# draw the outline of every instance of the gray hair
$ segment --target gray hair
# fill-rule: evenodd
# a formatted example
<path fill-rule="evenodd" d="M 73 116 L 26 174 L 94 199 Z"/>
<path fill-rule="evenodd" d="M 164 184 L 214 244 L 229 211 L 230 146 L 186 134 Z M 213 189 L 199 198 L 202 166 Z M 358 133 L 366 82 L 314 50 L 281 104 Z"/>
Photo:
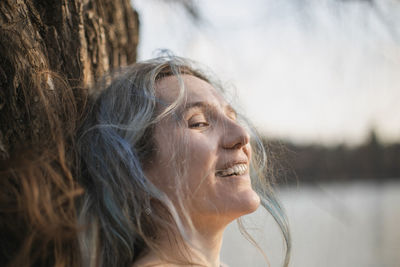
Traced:
<path fill-rule="evenodd" d="M 195 68 L 193 63 L 183 58 L 167 56 L 134 64 L 112 76 L 108 87 L 107 78 L 103 82 L 89 100 L 87 117 L 83 121 L 78 134 L 77 145 L 81 165 L 78 180 L 86 190 L 79 204 L 79 218 L 85 228 L 80 238 L 84 266 L 129 266 L 140 256 L 148 250 L 153 250 L 163 255 L 157 243 L 157 233 L 163 232 L 177 242 L 186 238 L 182 225 L 182 219 L 177 214 L 177 209 L 165 193 L 161 191 L 149 181 L 144 172 L 145 165 L 153 156 L 156 150 L 153 134 L 155 124 L 167 115 L 172 114 L 185 98 L 185 90 L 181 75 L 190 74 L 206 81 L 218 88 L 205 74 Z M 261 199 L 261 203 L 271 214 L 280 227 L 286 242 L 285 266 L 288 265 L 290 250 L 290 236 L 285 215 L 271 188 L 270 180 L 266 178 L 266 154 L 260 138 L 253 135 L 251 144 L 255 153 L 251 165 L 252 182 Z M 156 97 L 155 84 L 163 78 L 172 75 L 176 76 L 180 85 L 179 97 L 171 104 L 165 105 Z M 241 227 L 242 233 L 257 246 L 245 229 Z M 159 105 L 165 107 L 161 113 L 156 109 Z M 184 203 L 178 203 L 179 208 L 184 208 Z M 190 218 L 183 219 L 190 222 Z"/>

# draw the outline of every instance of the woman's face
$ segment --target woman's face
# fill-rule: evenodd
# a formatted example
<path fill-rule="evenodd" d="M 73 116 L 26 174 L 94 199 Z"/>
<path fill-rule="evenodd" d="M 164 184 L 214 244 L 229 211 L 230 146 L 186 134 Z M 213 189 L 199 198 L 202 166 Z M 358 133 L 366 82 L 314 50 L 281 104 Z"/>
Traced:
<path fill-rule="evenodd" d="M 240 216 L 254 211 L 259 206 L 260 200 L 257 194 L 252 190 L 249 173 L 249 165 L 251 157 L 251 148 L 249 142 L 249 134 L 236 120 L 236 113 L 224 100 L 220 94 L 208 83 L 196 77 L 189 75 L 182 75 L 187 91 L 187 103 L 172 115 L 166 117 L 155 126 L 154 135 L 157 150 L 154 157 L 146 168 L 146 173 L 152 181 L 174 201 L 176 201 L 177 183 L 187 183 L 183 195 L 183 202 L 189 204 L 189 213 L 194 223 L 202 225 L 212 223 L 227 223 Z M 156 92 L 162 102 L 171 103 L 177 98 L 179 91 L 179 85 L 176 76 L 168 76 L 157 83 Z M 177 171 L 175 162 L 185 167 L 184 177 L 176 177 Z"/>

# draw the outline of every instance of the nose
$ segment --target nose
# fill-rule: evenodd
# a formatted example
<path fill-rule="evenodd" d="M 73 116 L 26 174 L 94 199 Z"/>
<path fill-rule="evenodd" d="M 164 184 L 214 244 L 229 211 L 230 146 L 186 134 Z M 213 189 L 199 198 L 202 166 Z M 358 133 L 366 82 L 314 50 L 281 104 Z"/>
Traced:
<path fill-rule="evenodd" d="M 222 146 L 227 149 L 239 149 L 248 144 L 250 140 L 250 136 L 244 127 L 237 123 L 238 122 L 230 121 L 226 127 L 223 135 L 222 142 Z"/>

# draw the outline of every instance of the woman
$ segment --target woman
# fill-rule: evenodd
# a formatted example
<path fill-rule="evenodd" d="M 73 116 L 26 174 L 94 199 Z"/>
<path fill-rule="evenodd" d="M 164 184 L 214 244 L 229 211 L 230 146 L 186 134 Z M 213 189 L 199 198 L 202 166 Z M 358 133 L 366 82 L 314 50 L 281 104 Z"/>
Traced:
<path fill-rule="evenodd" d="M 231 106 L 224 100 L 221 88 L 204 74 L 193 67 L 189 61 L 181 58 L 168 57 L 155 59 L 130 66 L 115 78 L 108 87 L 93 96 L 87 118 L 83 122 L 77 143 L 82 165 L 79 177 L 85 193 L 79 206 L 80 220 L 85 227 L 80 242 L 85 266 L 220 266 L 219 254 L 222 242 L 223 231 L 228 224 L 241 216 L 255 211 L 261 202 L 271 213 L 281 228 L 288 248 L 284 265 L 288 265 L 290 242 L 285 218 L 265 176 L 264 170 L 265 155 L 260 140 L 256 138 Z"/>

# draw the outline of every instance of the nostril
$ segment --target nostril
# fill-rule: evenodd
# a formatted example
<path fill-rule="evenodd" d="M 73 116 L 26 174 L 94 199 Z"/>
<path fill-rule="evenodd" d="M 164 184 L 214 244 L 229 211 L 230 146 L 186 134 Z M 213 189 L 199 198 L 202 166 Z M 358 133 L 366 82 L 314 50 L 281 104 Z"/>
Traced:
<path fill-rule="evenodd" d="M 223 146 L 226 148 L 231 149 L 239 149 L 248 144 L 250 140 L 250 137 L 248 133 L 243 127 L 236 123 L 234 123 L 232 128 L 225 134 L 224 138 L 224 142 Z"/>
<path fill-rule="evenodd" d="M 241 138 L 243 139 L 241 140 L 232 147 L 235 149 L 239 149 L 244 146 L 248 143 L 248 140 L 244 137 L 245 138 Z"/>
<path fill-rule="evenodd" d="M 243 146 L 242 143 L 240 143 L 236 144 L 233 148 L 234 149 L 239 149 Z"/>

